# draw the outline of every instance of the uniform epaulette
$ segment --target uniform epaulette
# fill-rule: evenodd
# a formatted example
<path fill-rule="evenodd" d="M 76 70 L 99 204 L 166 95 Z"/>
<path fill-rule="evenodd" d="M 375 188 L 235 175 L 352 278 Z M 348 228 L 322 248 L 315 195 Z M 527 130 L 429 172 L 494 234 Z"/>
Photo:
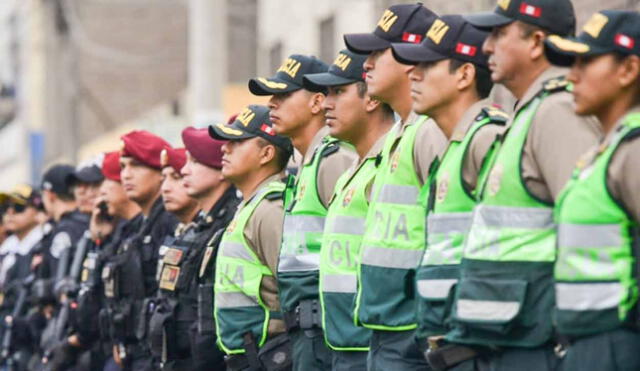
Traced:
<path fill-rule="evenodd" d="M 509 118 L 508 114 L 499 108 L 494 106 L 491 106 L 482 108 L 481 112 L 475 120 L 480 120 L 485 118 L 489 118 L 491 122 L 502 125 L 506 124 Z"/>
<path fill-rule="evenodd" d="M 321 153 L 321 157 L 327 157 L 333 154 L 339 150 L 340 148 L 340 144 L 337 140 L 335 141 L 330 141 L 323 149 Z"/>
<path fill-rule="evenodd" d="M 275 200 L 283 199 L 284 193 L 285 192 L 271 192 L 266 195 L 265 194 L 265 199 L 272 201 Z"/>
<path fill-rule="evenodd" d="M 561 76 L 559 77 L 553 78 L 546 81 L 543 85 L 543 90 L 550 93 L 566 90 L 569 86 L 570 84 L 568 80 L 567 80 L 565 76 Z"/>

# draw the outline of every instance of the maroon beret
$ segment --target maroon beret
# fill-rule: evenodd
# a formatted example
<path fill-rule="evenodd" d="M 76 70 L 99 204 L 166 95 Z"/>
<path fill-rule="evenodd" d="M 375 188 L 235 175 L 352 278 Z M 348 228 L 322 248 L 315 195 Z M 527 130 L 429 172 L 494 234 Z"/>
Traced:
<path fill-rule="evenodd" d="M 122 143 L 121 151 L 120 155 L 123 157 L 132 157 L 147 166 L 161 170 L 160 156 L 163 149 L 170 147 L 170 144 L 163 139 L 147 131 L 141 130 L 134 130 L 121 137 Z"/>
<path fill-rule="evenodd" d="M 171 166 L 179 175 L 182 168 L 186 162 L 186 148 L 176 148 L 166 147 L 161 153 L 161 164 L 163 168 L 169 166 Z"/>
<path fill-rule="evenodd" d="M 227 142 L 211 138 L 207 128 L 197 129 L 193 127 L 187 127 L 182 132 L 182 139 L 187 151 L 199 162 L 213 168 L 220 169 L 222 168 L 222 145 Z"/>
<path fill-rule="evenodd" d="M 119 162 L 120 156 L 120 151 L 114 151 L 105 154 L 102 165 L 102 172 L 105 177 L 106 178 L 114 181 L 121 182 L 120 174 L 120 170 L 121 170 Z"/>

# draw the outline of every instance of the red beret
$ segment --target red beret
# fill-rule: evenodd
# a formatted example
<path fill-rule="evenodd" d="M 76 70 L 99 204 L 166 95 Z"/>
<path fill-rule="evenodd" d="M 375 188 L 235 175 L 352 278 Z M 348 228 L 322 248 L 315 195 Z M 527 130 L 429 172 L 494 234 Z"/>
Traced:
<path fill-rule="evenodd" d="M 105 154 L 102 165 L 102 172 L 105 178 L 115 181 L 119 182 L 121 181 L 120 174 L 120 166 L 119 162 L 120 156 L 120 151 L 114 151 Z"/>
<path fill-rule="evenodd" d="M 193 127 L 187 127 L 182 132 L 182 139 L 187 151 L 199 162 L 208 166 L 218 169 L 222 168 L 222 145 L 227 142 L 214 139 L 210 136 L 207 128 L 197 129 Z"/>
<path fill-rule="evenodd" d="M 132 157 L 147 166 L 158 169 L 161 169 L 160 156 L 163 149 L 170 147 L 170 144 L 163 139 L 147 131 L 141 130 L 134 130 L 121 137 L 122 142 L 122 146 L 120 155 L 123 157 Z"/>
<path fill-rule="evenodd" d="M 169 166 L 171 166 L 178 174 L 184 166 L 186 162 L 186 148 L 176 148 L 166 147 L 161 153 L 161 164 L 163 168 Z"/>

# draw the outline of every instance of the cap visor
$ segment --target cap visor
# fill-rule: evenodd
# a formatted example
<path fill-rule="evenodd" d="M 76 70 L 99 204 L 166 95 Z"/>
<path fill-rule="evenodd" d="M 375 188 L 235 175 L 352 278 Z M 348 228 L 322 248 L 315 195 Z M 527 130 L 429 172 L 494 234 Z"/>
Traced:
<path fill-rule="evenodd" d="M 390 42 L 372 33 L 360 33 L 358 34 L 348 34 L 344 35 L 344 40 L 347 47 L 350 51 L 361 54 L 368 54 L 372 52 L 389 48 L 392 44 Z"/>
<path fill-rule="evenodd" d="M 564 38 L 557 35 L 551 35 L 545 40 L 544 45 L 545 55 L 551 64 L 562 66 L 570 66 L 574 63 L 576 56 L 587 56 L 603 54 L 611 51 L 590 45 L 576 38 Z"/>
<path fill-rule="evenodd" d="M 257 77 L 249 80 L 248 87 L 252 94 L 260 96 L 271 95 L 290 92 L 301 89 L 302 87 L 283 80 L 278 78 L 269 78 Z"/>
<path fill-rule="evenodd" d="M 481 12 L 483 13 L 469 14 L 462 17 L 469 23 L 477 28 L 484 29 L 490 29 L 492 28 L 506 25 L 515 21 L 514 19 L 498 14 L 494 12 Z"/>
<path fill-rule="evenodd" d="M 324 73 L 309 74 L 305 75 L 303 79 L 304 88 L 311 91 L 316 92 L 320 92 L 325 91 L 327 87 L 344 85 L 356 82 L 359 80 L 342 77 L 328 72 Z"/>
<path fill-rule="evenodd" d="M 399 63 L 413 65 L 422 62 L 435 62 L 449 58 L 448 57 L 434 51 L 420 44 L 395 43 L 391 45 L 394 57 Z"/>
<path fill-rule="evenodd" d="M 256 136 L 245 131 L 240 130 L 233 126 L 226 125 L 221 123 L 217 123 L 219 124 L 210 125 L 208 129 L 210 136 L 215 139 L 222 140 L 235 140 L 251 138 Z"/>

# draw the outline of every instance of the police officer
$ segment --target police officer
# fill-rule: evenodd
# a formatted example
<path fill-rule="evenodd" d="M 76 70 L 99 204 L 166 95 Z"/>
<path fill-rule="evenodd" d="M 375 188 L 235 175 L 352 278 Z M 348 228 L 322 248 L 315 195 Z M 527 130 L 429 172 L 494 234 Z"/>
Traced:
<path fill-rule="evenodd" d="M 484 357 L 474 359 L 474 352 L 468 352 L 457 360 L 472 359 L 459 365 L 460 369 L 475 369 L 485 365 L 494 369 L 546 370 L 555 368 L 556 360 L 552 343 L 553 273 L 556 233 L 551 210 L 560 191 L 568 179 L 578 156 L 599 140 L 600 132 L 595 119 L 576 117 L 565 78 L 566 70 L 551 67 L 544 55 L 543 41 L 548 33 L 567 35 L 574 33 L 575 21 L 573 7 L 568 0 L 543 0 L 533 3 L 519 0 L 499 1 L 494 11 L 464 17 L 473 25 L 493 30 L 483 45 L 483 52 L 489 55 L 489 66 L 494 82 L 503 84 L 518 100 L 500 149 L 493 159 L 487 180 L 482 186 L 463 253 L 461 280 L 457 283 L 451 330 L 447 335 L 448 341 L 489 347 L 480 349 Z"/>
<path fill-rule="evenodd" d="M 136 234 L 119 245 L 114 253 L 103 265 L 101 274 L 103 281 L 110 331 L 112 336 L 114 359 L 125 369 L 145 370 L 154 368 L 151 354 L 146 342 L 147 336 L 147 324 L 152 306 L 152 298 L 156 293 L 158 286 L 156 278 L 156 271 L 159 249 L 164 237 L 175 230 L 176 219 L 164 210 L 160 195 L 161 177 L 160 152 L 170 145 L 161 138 L 145 131 L 133 131 L 121 137 L 122 145 L 120 161 L 122 185 L 128 197 L 139 205 L 144 218 Z"/>
<path fill-rule="evenodd" d="M 222 230 L 231 219 L 238 202 L 235 190 L 229 183 L 221 179 L 222 142 L 211 138 L 207 129 L 198 129 L 190 127 L 183 130 L 182 137 L 185 148 L 185 166 L 180 166 L 183 175 L 182 182 L 184 192 L 195 200 L 201 210 L 187 228 L 169 244 L 165 245 L 166 249 L 160 274 L 160 284 L 159 299 L 150 323 L 152 346 L 161 351 L 163 369 L 179 370 L 177 369 L 191 370 L 224 369 L 223 353 L 216 348 L 213 328 L 199 332 L 201 323 L 200 316 L 206 316 L 208 321 L 212 323 L 213 305 L 212 300 L 201 301 L 200 295 L 213 296 L 213 288 L 207 285 L 205 293 L 200 287 L 200 279 L 206 269 L 201 268 L 209 250 L 209 260 L 218 242 L 210 242 L 216 233 Z"/>
<path fill-rule="evenodd" d="M 84 213 L 91 214 L 95 205 L 95 201 L 98 196 L 100 184 L 101 184 L 104 178 L 100 168 L 103 157 L 101 154 L 101 156 L 97 156 L 84 163 L 80 164 L 67 180 L 72 188 L 79 210 Z"/>
<path fill-rule="evenodd" d="M 338 178 L 355 161 L 355 153 L 335 139 L 328 136 L 322 104 L 324 94 L 307 90 L 303 86 L 303 75 L 311 73 L 327 72 L 328 66 L 314 57 L 295 54 L 285 60 L 274 77 L 250 79 L 249 88 L 254 95 L 271 95 L 269 102 L 270 118 L 276 133 L 290 138 L 294 146 L 303 156 L 296 177 L 290 176 L 286 200 L 286 213 L 283 240 L 278 269 L 278 282 L 283 312 L 293 345 L 294 369 L 299 370 L 323 370 L 331 367 L 331 355 L 323 341 L 321 325 L 320 304 L 318 296 L 318 268 L 321 237 L 328 205 Z M 248 122 L 250 117 L 241 115 L 237 118 L 242 122 Z"/>
<path fill-rule="evenodd" d="M 290 140 L 283 136 L 277 135 L 269 118 L 269 109 L 265 106 L 251 105 L 242 111 L 231 125 L 218 124 L 209 128 L 212 137 L 229 140 L 223 147 L 223 176 L 235 185 L 242 194 L 242 201 L 233 219 L 222 236 L 216 263 L 215 277 L 215 318 L 218 335 L 218 345 L 228 354 L 227 363 L 230 370 L 291 370 L 291 348 L 280 311 L 280 304 L 275 278 L 283 228 L 283 195 L 285 184 L 280 180 L 293 150 Z"/>
<path fill-rule="evenodd" d="M 572 67 L 567 77 L 574 85 L 575 112 L 580 115 L 594 114 L 599 120 L 606 138 L 581 158 L 571 180 L 561 194 L 555 208 L 555 215 L 558 226 L 558 255 L 554 271 L 556 295 L 555 319 L 558 332 L 566 338 L 568 346 L 562 365 L 562 370 L 640 370 L 640 335 L 638 327 L 638 261 L 640 206 L 640 182 L 637 159 L 640 155 L 640 118 L 638 105 L 640 72 L 640 14 L 633 11 L 604 10 L 593 15 L 577 38 L 549 37 L 545 43 L 547 56 L 552 63 Z"/>
<path fill-rule="evenodd" d="M 418 323 L 417 336 L 423 349 L 427 346 L 426 337 L 432 336 L 431 342 L 434 346 L 429 353 L 430 363 L 434 369 L 444 369 L 447 365 L 442 361 L 452 359 L 445 353 L 448 348 L 436 349 L 447 330 L 453 288 L 459 277 L 459 267 L 464 240 L 470 224 L 479 176 L 485 173 L 484 165 L 488 162 L 495 139 L 503 132 L 508 116 L 490 104 L 487 99 L 493 86 L 487 64 L 487 57 L 482 51 L 482 45 L 488 34 L 473 27 L 458 15 L 445 15 L 435 21 L 421 44 L 393 44 L 394 57 L 402 63 L 417 65 L 409 74 L 414 113 L 430 115 L 449 140 L 447 150 L 431 171 L 430 178 L 423 188 L 422 199 L 427 211 L 426 250 L 416 274 L 418 309 Z"/>
<path fill-rule="evenodd" d="M 373 330 L 368 361 L 370 370 L 409 369 L 423 369 L 428 366 L 417 346 L 414 336 L 416 325 L 414 283 L 415 268 L 418 264 L 424 248 L 424 231 L 425 217 L 424 208 L 418 204 L 419 190 L 427 180 L 431 163 L 444 149 L 446 139 L 434 122 L 411 111 L 410 81 L 407 74 L 413 68 L 399 63 L 392 57 L 391 42 L 418 43 L 427 35 L 427 31 L 436 18 L 435 14 L 420 4 L 393 5 L 384 12 L 374 32 L 366 34 L 349 34 L 344 37 L 347 47 L 352 51 L 368 54 L 364 67 L 368 92 L 372 97 L 390 105 L 401 118 L 388 135 L 383 147 L 371 195 L 361 253 L 358 294 L 355 312 L 356 320 L 363 326 Z"/>
<path fill-rule="evenodd" d="M 368 96 L 364 76 L 363 64 L 366 56 L 343 50 L 338 55 L 328 72 L 304 75 L 305 88 L 312 91 L 328 91 L 323 105 L 330 136 L 354 145 L 359 158 L 338 180 L 335 193 L 328 208 L 320 257 L 320 291 L 322 307 L 322 320 L 326 344 L 333 350 L 332 370 L 366 370 L 366 360 L 371 330 L 354 325 L 353 308 L 357 286 L 357 264 L 368 205 L 367 190 L 376 172 L 376 160 L 386 134 L 393 124 L 393 112 L 389 106 Z"/>

